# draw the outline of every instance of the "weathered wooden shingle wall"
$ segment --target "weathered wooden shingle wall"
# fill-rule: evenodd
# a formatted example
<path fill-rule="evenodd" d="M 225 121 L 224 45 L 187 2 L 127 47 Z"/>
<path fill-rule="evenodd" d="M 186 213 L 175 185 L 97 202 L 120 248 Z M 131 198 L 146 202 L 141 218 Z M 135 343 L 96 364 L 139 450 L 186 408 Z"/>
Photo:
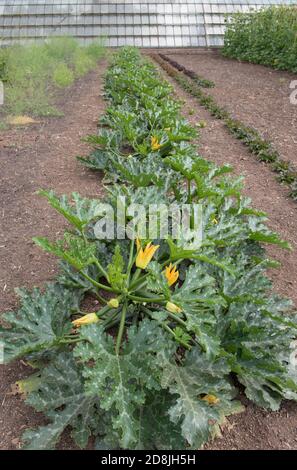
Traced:
<path fill-rule="evenodd" d="M 54 0 L 50 1 L 40 0 L 0 0 L 0 37 L 3 43 L 10 43 L 14 41 L 24 41 L 40 39 L 52 35 L 73 35 L 85 42 L 89 42 L 100 36 L 106 36 L 108 46 L 134 45 L 142 47 L 179 47 L 218 46 L 223 44 L 224 22 L 225 14 L 237 11 L 247 11 L 251 8 L 259 8 L 272 4 L 294 4 L 297 0 L 206 0 L 202 1 L 188 0 L 121 0 Z"/>

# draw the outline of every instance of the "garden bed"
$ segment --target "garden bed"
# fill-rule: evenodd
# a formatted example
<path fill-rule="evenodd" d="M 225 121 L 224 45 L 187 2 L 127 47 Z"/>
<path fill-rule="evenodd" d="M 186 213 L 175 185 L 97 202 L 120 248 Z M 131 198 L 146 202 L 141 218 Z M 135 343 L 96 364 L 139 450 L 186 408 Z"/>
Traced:
<path fill-rule="evenodd" d="M 56 216 L 43 200 L 33 194 L 39 187 L 56 189 L 58 194 L 78 191 L 85 196 L 97 197 L 102 189 L 97 175 L 81 169 L 74 157 L 79 153 L 85 153 L 86 147 L 80 143 L 80 138 L 89 133 L 94 133 L 98 114 L 102 113 L 104 106 L 103 100 L 97 99 L 103 66 L 98 73 L 92 73 L 71 91 L 71 102 L 66 102 L 64 108 L 65 118 L 42 123 L 26 130 L 0 134 L 3 154 L 6 161 L 4 193 L 7 201 L 5 212 L 9 206 L 10 225 L 4 228 L 3 236 L 7 257 L 2 265 L 3 272 L 0 278 L 4 280 L 3 289 L 4 295 L 1 311 L 14 308 L 16 301 L 11 289 L 22 284 L 30 287 L 43 284 L 49 277 L 49 271 L 55 276 L 57 264 L 53 257 L 41 253 L 31 242 L 31 237 L 37 234 L 50 235 L 60 238 L 64 227 L 60 216 Z M 199 142 L 202 156 L 219 164 L 232 163 L 236 174 L 244 173 L 247 179 L 245 194 L 252 196 L 256 209 L 267 210 L 270 216 L 270 227 L 294 245 L 296 230 L 295 203 L 286 197 L 286 191 L 275 182 L 271 173 L 265 166 L 253 160 L 247 150 L 224 129 L 221 123 L 213 118 L 190 97 L 176 87 L 177 96 L 185 100 L 184 113 L 193 124 L 205 119 L 206 126 L 200 129 L 201 135 Z M 245 401 L 248 410 L 243 414 L 230 419 L 230 424 L 225 429 L 223 438 L 215 441 L 209 448 L 228 449 L 266 448 L 275 449 L 296 448 L 297 409 L 293 403 L 287 404 L 279 412 L 271 413 L 259 409 Z M 10 395 L 10 385 L 23 374 L 28 375 L 22 363 L 17 369 L 7 365 L 1 392 L 3 393 L 1 423 L 4 431 L 1 441 L 2 448 L 18 448 L 19 438 L 25 428 L 44 423 L 43 419 L 22 404 L 20 397 Z M 275 284 L 280 293 L 296 298 L 296 280 L 296 255 L 269 247 L 269 255 L 276 255 L 284 264 L 280 271 L 274 272 Z M 74 445 L 66 438 L 59 444 L 60 448 L 69 448 Z M 11 147 L 12 138 L 17 146 Z M 28 243 L 28 249 L 24 250 L 24 243 Z M 3 220 L 7 221 L 4 211 Z M 9 231 L 13 237 L 7 236 Z M 12 259 L 14 267 L 10 264 Z"/>
<path fill-rule="evenodd" d="M 55 258 L 40 251 L 32 241 L 32 237 L 38 233 L 61 233 L 65 225 L 62 217 L 52 211 L 44 200 L 35 194 L 41 188 L 55 188 L 56 192 L 69 194 L 75 189 L 85 196 L 98 196 L 102 189 L 99 177 L 83 169 L 76 159 L 76 155 L 88 153 L 88 146 L 80 141 L 83 137 L 96 131 L 98 117 L 106 107 L 101 95 L 102 81 L 107 63 L 102 61 L 97 69 L 78 81 L 59 98 L 58 106 L 64 113 L 65 117 L 48 119 L 40 118 L 36 119 L 39 123 L 24 128 L 20 127 L 0 132 L 0 156 L 2 164 L 1 187 L 1 208 L 0 212 L 1 222 L 0 311 L 4 312 L 16 308 L 18 300 L 14 292 L 15 287 L 24 286 L 30 288 L 34 286 L 41 286 L 57 274 L 57 263 Z M 20 443 L 19 439 L 25 428 L 40 424 L 45 421 L 25 405 L 21 398 L 11 394 L 11 384 L 28 374 L 28 368 L 19 362 L 5 367 L 0 365 L 0 429 L 0 449 L 14 449 L 19 447 Z M 74 444 L 66 441 L 61 443 L 61 447 L 68 448 Z"/>
<path fill-rule="evenodd" d="M 297 164 L 297 157 L 296 146 L 297 106 L 290 103 L 290 95 L 292 91 L 289 86 L 292 80 L 296 80 L 296 75 L 288 72 L 277 71 L 265 66 L 243 63 L 223 57 L 219 52 L 198 52 L 190 54 L 165 54 L 170 58 L 192 70 L 201 76 L 214 82 L 215 86 L 206 92 L 214 97 L 217 103 L 228 110 L 233 117 L 254 128 L 265 138 L 273 144 L 283 158 Z"/>

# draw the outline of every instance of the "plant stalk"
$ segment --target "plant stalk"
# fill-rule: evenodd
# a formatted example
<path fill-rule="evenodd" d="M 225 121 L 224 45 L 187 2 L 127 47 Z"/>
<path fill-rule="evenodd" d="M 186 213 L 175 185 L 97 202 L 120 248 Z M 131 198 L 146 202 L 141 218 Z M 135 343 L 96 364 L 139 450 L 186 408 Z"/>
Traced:
<path fill-rule="evenodd" d="M 117 338 L 116 345 L 116 354 L 119 355 L 122 339 L 124 331 L 125 324 L 127 311 L 127 302 L 125 302 L 123 306 L 123 307 L 120 324 Z"/>

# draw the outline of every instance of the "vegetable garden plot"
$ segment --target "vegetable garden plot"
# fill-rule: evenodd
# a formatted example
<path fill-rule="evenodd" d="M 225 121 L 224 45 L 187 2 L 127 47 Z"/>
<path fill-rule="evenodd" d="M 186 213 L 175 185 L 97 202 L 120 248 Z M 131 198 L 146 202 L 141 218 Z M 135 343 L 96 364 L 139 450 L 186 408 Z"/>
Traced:
<path fill-rule="evenodd" d="M 12 327 L 1 331 L 6 341 L 6 360 L 27 356 L 40 368 L 27 402 L 43 413 L 53 422 L 47 427 L 25 433 L 26 448 L 46 448 L 54 446 L 65 427 L 71 424 L 75 441 L 84 448 L 91 433 L 97 436 L 97 444 L 125 448 L 196 448 L 217 433 L 226 416 L 241 410 L 231 372 L 244 387 L 246 395 L 258 405 L 277 410 L 283 397 L 295 400 L 297 388 L 295 370 L 290 361 L 296 329 L 296 316 L 290 309 L 290 303 L 270 293 L 270 283 L 264 271 L 275 263 L 268 260 L 260 243 L 273 243 L 288 249 L 287 244 L 265 226 L 265 216 L 251 208 L 247 199 L 241 196 L 241 181 L 228 176 L 230 166 L 217 167 L 199 156 L 190 142 L 196 133 L 178 113 L 179 105 L 168 95 L 172 88 L 156 74 L 152 65 L 142 60 L 135 50 L 125 49 L 116 56 L 106 78 L 106 94 L 110 101 L 100 134 L 89 139 L 96 148 L 85 164 L 93 168 L 104 169 L 111 184 L 106 199 L 112 206 L 119 196 L 136 203 L 173 201 L 177 204 L 196 201 L 204 204 L 204 239 L 200 249 L 190 249 L 186 240 L 95 241 L 91 230 L 96 219 L 98 200 L 87 200 L 74 193 L 72 202 L 51 192 L 42 193 L 49 201 L 74 227 L 59 243 L 37 237 L 36 243 L 63 259 L 58 283 L 49 286 L 46 292 L 23 293 L 23 305 L 17 315 L 9 314 L 5 318 Z M 80 300 L 89 293 L 100 297 L 103 307 L 97 312 L 81 316 Z M 105 290 L 110 297 L 105 301 L 101 298 Z"/>
<path fill-rule="evenodd" d="M 238 62 L 233 60 L 227 59 L 216 53 L 200 53 L 188 55 L 176 54 L 167 56 L 181 65 L 187 67 L 203 77 L 214 82 L 215 86 L 206 91 L 220 107 L 226 109 L 234 120 L 233 127 L 238 119 L 243 125 L 240 129 L 234 130 L 234 134 L 239 138 L 245 135 L 245 126 L 255 129 L 257 134 L 261 136 L 262 140 L 268 144 L 267 148 L 261 144 L 257 136 L 247 135 L 244 139 L 248 145 L 250 141 L 255 140 L 255 154 L 258 150 L 257 143 L 259 148 L 263 147 L 262 155 L 257 158 L 270 163 L 280 182 L 292 185 L 292 196 L 296 199 L 296 171 L 297 159 L 295 138 L 296 132 L 297 106 L 291 103 L 290 98 L 291 91 L 290 84 L 297 77 L 287 72 L 276 71 L 263 66 Z M 283 162 L 278 164 L 277 155 Z"/>

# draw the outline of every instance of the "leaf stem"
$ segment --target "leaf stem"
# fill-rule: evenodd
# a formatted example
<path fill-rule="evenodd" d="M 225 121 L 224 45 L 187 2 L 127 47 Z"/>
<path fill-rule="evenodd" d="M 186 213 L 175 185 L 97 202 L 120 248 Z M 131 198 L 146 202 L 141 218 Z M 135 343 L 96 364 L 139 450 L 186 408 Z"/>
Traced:
<path fill-rule="evenodd" d="M 81 275 L 96 287 L 103 290 L 110 292 L 114 292 L 118 293 L 121 292 L 103 284 L 99 283 L 82 271 L 80 271 Z"/>
<path fill-rule="evenodd" d="M 97 258 L 94 258 L 94 262 L 98 268 L 101 272 L 108 282 L 109 282 L 109 279 L 108 274 L 105 269 L 104 269 L 100 263 Z"/>
<path fill-rule="evenodd" d="M 76 343 L 82 341 L 82 338 L 76 338 L 72 339 L 62 339 L 58 342 L 61 344 L 69 344 Z"/>
<path fill-rule="evenodd" d="M 143 308 L 144 312 L 148 314 L 151 318 L 157 321 L 168 333 L 174 337 L 174 339 L 187 349 L 189 350 L 191 349 L 190 345 L 189 345 L 181 339 L 177 338 L 173 330 L 164 322 L 160 320 L 156 320 L 153 316 L 150 310 L 146 308 Z"/>
<path fill-rule="evenodd" d="M 140 276 L 138 279 L 131 283 L 130 288 L 129 286 L 129 290 L 135 290 L 135 286 L 136 287 L 140 284 L 145 281 L 145 278 L 150 274 L 148 273 L 144 274 L 141 278 Z"/>
<path fill-rule="evenodd" d="M 124 331 L 125 324 L 127 311 L 127 302 L 125 302 L 123 306 L 123 307 L 120 324 L 117 338 L 116 345 L 116 354 L 119 355 L 122 339 Z"/>
<path fill-rule="evenodd" d="M 185 328 L 187 329 L 187 323 L 180 318 L 174 314 L 170 312 L 166 311 L 167 314 L 168 312 L 168 316 L 173 320 L 181 325 Z"/>
<path fill-rule="evenodd" d="M 131 242 L 130 247 L 130 251 L 128 264 L 127 271 L 127 287 L 129 284 L 130 278 L 132 266 L 133 266 L 134 258 L 134 239 L 132 239 Z"/>

